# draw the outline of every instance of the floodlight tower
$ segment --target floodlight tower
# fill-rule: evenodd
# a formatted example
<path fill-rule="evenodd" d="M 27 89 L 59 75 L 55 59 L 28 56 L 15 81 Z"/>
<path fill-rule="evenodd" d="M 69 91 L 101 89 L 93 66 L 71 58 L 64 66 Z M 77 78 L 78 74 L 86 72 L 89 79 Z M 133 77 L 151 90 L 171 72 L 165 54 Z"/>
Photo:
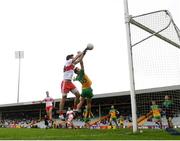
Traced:
<path fill-rule="evenodd" d="M 19 99 L 20 87 L 20 75 L 21 63 L 21 59 L 25 58 L 24 57 L 24 51 L 15 51 L 15 58 L 18 59 L 19 59 L 19 63 L 18 74 L 18 83 L 17 96 L 17 103 L 19 103 Z"/>

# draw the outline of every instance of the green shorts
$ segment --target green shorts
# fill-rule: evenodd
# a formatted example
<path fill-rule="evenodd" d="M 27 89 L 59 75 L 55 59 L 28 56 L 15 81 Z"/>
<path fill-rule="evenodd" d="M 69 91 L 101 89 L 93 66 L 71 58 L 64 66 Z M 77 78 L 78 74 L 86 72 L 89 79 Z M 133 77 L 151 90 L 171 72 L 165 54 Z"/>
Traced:
<path fill-rule="evenodd" d="M 85 118 L 82 120 L 86 123 L 90 121 L 90 118 Z"/>
<path fill-rule="evenodd" d="M 84 98 L 92 98 L 93 96 L 93 92 L 92 88 L 85 88 L 87 89 L 82 89 L 81 97 L 82 96 Z"/>
<path fill-rule="evenodd" d="M 156 120 L 160 120 L 161 118 L 161 116 L 154 116 L 152 117 Z"/>
<path fill-rule="evenodd" d="M 116 121 L 117 119 L 117 117 L 111 117 L 110 120 L 112 121 Z"/>

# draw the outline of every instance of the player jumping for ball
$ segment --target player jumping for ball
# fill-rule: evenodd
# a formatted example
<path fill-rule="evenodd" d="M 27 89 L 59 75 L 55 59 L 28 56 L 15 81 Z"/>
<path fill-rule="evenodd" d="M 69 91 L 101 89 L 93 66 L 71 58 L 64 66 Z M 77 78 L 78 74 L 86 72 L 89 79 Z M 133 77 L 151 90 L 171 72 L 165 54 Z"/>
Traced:
<path fill-rule="evenodd" d="M 66 61 L 65 63 L 63 72 L 64 72 L 63 80 L 61 84 L 62 99 L 61 99 L 59 107 L 60 113 L 60 118 L 64 119 L 63 118 L 63 115 L 64 111 L 63 111 L 66 98 L 67 98 L 67 94 L 70 92 L 71 92 L 75 95 L 74 104 L 74 109 L 78 108 L 77 107 L 77 104 L 79 101 L 80 94 L 76 87 L 72 82 L 72 78 L 74 73 L 74 69 L 75 65 L 81 61 L 86 53 L 87 50 L 90 50 L 94 47 L 91 47 L 87 46 L 87 47 L 83 52 L 79 53 L 74 57 L 74 55 L 73 54 L 69 55 L 66 57 Z"/>
<path fill-rule="evenodd" d="M 82 85 L 82 92 L 80 98 L 80 102 L 77 106 L 77 111 L 79 111 L 84 103 L 84 102 L 86 98 L 87 104 L 87 117 L 89 117 L 91 112 L 91 103 L 93 95 L 93 89 L 91 88 L 92 82 L 89 78 L 85 72 L 84 67 L 83 61 L 81 61 L 80 64 L 81 68 L 76 67 L 74 71 L 77 75 L 75 79 L 73 80 L 77 81 L 76 80 L 80 82 Z"/>

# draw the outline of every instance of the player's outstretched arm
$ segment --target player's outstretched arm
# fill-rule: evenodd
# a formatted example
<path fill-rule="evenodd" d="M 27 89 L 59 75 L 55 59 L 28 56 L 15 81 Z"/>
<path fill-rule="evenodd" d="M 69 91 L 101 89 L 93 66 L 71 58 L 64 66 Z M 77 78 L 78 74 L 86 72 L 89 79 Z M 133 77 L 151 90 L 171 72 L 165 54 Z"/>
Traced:
<path fill-rule="evenodd" d="M 80 62 L 81 69 L 84 70 L 84 64 L 82 59 Z"/>
<path fill-rule="evenodd" d="M 93 50 L 94 46 L 92 44 L 88 44 L 86 48 L 81 52 L 79 51 L 75 57 L 74 58 L 72 62 L 74 64 L 76 64 L 80 62 L 80 60 L 81 62 L 83 58 L 88 50 Z"/>
<path fill-rule="evenodd" d="M 79 51 L 75 57 L 73 58 L 72 62 L 73 64 L 77 64 L 79 62 L 80 58 L 82 58 L 83 53 Z"/>
<path fill-rule="evenodd" d="M 79 51 L 77 55 L 79 56 L 73 63 L 73 64 L 76 64 L 82 61 L 83 57 L 86 55 L 82 52 Z M 79 55 L 80 55 L 80 56 Z"/>
<path fill-rule="evenodd" d="M 83 52 L 79 51 L 78 50 L 77 54 L 72 61 L 73 64 L 75 65 L 80 62 L 83 58 L 85 54 Z"/>

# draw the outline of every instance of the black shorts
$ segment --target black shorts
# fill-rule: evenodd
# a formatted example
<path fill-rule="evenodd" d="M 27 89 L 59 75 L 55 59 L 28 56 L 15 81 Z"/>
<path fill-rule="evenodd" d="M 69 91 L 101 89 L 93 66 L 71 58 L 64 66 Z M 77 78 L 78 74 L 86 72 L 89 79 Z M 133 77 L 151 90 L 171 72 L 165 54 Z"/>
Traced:
<path fill-rule="evenodd" d="M 173 113 L 171 109 L 167 109 L 165 112 L 166 117 L 167 119 L 172 118 L 173 118 Z"/>

